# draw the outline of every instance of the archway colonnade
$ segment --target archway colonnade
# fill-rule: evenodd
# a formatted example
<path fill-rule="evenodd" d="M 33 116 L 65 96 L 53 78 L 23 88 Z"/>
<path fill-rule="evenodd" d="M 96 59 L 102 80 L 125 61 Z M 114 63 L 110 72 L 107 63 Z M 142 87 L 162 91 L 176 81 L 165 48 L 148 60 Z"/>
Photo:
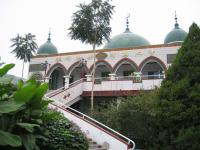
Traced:
<path fill-rule="evenodd" d="M 160 59 L 153 56 L 151 56 L 145 59 L 138 65 L 132 60 L 128 58 L 124 58 L 120 60 L 112 67 L 109 62 L 108 62 L 104 60 L 100 60 L 96 62 L 95 77 L 99 77 L 103 78 L 105 77 L 109 77 L 110 74 L 114 75 L 118 77 L 124 77 L 128 76 L 133 75 L 134 72 L 140 72 L 145 78 L 149 79 L 153 79 L 158 78 L 163 75 L 163 72 L 167 69 L 165 65 Z M 49 79 L 49 89 L 50 89 L 54 90 L 62 87 L 68 82 L 67 84 L 74 82 L 82 78 L 86 78 L 86 75 L 91 75 L 91 73 L 93 69 L 93 65 L 88 68 L 87 64 L 80 61 L 78 61 L 73 64 L 67 69 L 66 68 L 63 64 L 59 63 L 57 63 L 52 66 L 47 70 L 47 74 L 46 75 Z"/>

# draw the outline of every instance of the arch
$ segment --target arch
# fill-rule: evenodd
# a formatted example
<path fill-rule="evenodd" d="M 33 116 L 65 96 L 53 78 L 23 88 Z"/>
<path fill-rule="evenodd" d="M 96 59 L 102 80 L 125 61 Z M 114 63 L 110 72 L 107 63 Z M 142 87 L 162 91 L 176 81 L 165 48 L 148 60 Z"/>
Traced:
<path fill-rule="evenodd" d="M 65 76 L 66 74 L 67 76 L 68 72 L 64 65 L 60 63 L 57 63 L 55 64 L 49 68 L 46 75 L 49 77 L 54 70 L 58 68 L 61 68 L 63 71 Z"/>
<path fill-rule="evenodd" d="M 99 65 L 104 64 L 106 67 L 107 65 L 107 69 L 108 68 L 111 73 L 112 71 L 113 70 L 111 65 L 109 65 L 111 64 L 104 60 L 98 60 L 96 63 L 96 69 Z M 94 64 L 90 67 L 89 72 L 90 73 L 91 73 L 93 69 Z"/>
<path fill-rule="evenodd" d="M 80 65 L 80 61 L 78 61 L 74 63 L 69 67 L 68 71 L 68 75 L 70 75 L 73 71 L 74 69 Z M 89 72 L 89 70 L 86 64 L 84 67 L 87 73 Z"/>
<path fill-rule="evenodd" d="M 138 65 L 132 60 L 128 58 L 123 58 L 117 62 L 114 66 L 113 69 L 113 73 L 117 73 L 116 72 L 121 65 L 125 62 L 131 63 L 129 64 L 136 69 L 137 72 L 138 70 Z"/>
<path fill-rule="evenodd" d="M 151 56 L 149 57 L 148 57 L 141 62 L 139 66 L 139 71 L 143 71 L 142 70 L 147 63 L 152 62 L 156 62 L 161 66 L 164 71 L 168 70 L 167 69 L 167 68 L 163 61 L 160 59 L 156 57 L 152 56 Z"/>

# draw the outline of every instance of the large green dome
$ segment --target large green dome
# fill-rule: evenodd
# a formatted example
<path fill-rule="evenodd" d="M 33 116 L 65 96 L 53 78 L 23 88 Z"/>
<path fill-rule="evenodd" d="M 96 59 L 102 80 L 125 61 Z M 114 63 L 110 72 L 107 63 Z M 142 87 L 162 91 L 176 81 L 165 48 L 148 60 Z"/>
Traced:
<path fill-rule="evenodd" d="M 175 14 L 175 20 L 176 22 L 174 26 L 175 26 L 173 30 L 169 32 L 165 38 L 164 43 L 164 44 L 173 43 L 179 42 L 183 42 L 186 36 L 187 36 L 187 31 L 186 33 L 183 29 L 179 28 L 179 24 L 177 22 L 177 18 Z"/>
<path fill-rule="evenodd" d="M 56 47 L 51 43 L 50 35 L 49 33 L 49 37 L 46 43 L 45 43 L 39 47 L 37 53 L 38 55 L 47 54 L 57 54 L 58 52 Z"/>
<path fill-rule="evenodd" d="M 144 38 L 140 36 L 129 31 L 128 27 L 126 30 L 126 31 L 112 38 L 111 39 L 104 47 L 104 49 L 108 49 L 125 48 L 129 47 L 146 46 L 151 44 Z"/>

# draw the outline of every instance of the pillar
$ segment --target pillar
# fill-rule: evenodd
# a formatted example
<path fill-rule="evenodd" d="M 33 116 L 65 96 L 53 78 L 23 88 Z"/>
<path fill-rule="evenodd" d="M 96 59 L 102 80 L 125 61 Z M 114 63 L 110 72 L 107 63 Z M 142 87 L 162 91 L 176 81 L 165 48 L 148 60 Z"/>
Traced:
<path fill-rule="evenodd" d="M 116 80 L 116 74 L 112 73 L 110 75 L 109 73 L 110 80 Z"/>
<path fill-rule="evenodd" d="M 70 77 L 68 74 L 67 76 L 63 76 L 65 79 L 65 86 L 64 84 L 65 89 L 69 87 L 69 83 Z"/>
<path fill-rule="evenodd" d="M 86 81 L 92 81 L 92 75 L 85 75 L 86 77 Z"/>

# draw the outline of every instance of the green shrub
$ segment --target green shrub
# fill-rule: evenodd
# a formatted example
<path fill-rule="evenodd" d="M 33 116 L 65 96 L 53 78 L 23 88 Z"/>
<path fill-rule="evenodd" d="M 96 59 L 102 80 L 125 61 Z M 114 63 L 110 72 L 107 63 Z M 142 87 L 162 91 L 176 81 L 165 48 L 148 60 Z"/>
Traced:
<path fill-rule="evenodd" d="M 148 92 L 141 92 L 139 95 L 122 99 L 121 103 L 119 104 L 115 103 L 109 104 L 107 108 L 105 108 L 95 109 L 93 113 L 92 112 L 92 117 L 112 128 L 131 139 L 136 143 L 136 147 L 139 148 L 144 149 L 148 149 L 152 143 L 152 139 L 156 137 L 154 137 L 156 131 L 155 129 L 156 123 L 157 105 L 158 101 L 157 96 L 157 91 L 152 91 Z"/>
<path fill-rule="evenodd" d="M 87 140 L 83 134 L 82 134 L 77 126 L 69 122 L 61 113 L 54 111 L 56 110 L 51 110 L 46 113 L 44 118 L 45 122 L 45 128 L 48 129 L 49 133 L 47 137 L 46 136 L 47 140 L 39 142 L 39 144 L 42 149 L 53 150 L 88 150 L 88 144 Z"/>

